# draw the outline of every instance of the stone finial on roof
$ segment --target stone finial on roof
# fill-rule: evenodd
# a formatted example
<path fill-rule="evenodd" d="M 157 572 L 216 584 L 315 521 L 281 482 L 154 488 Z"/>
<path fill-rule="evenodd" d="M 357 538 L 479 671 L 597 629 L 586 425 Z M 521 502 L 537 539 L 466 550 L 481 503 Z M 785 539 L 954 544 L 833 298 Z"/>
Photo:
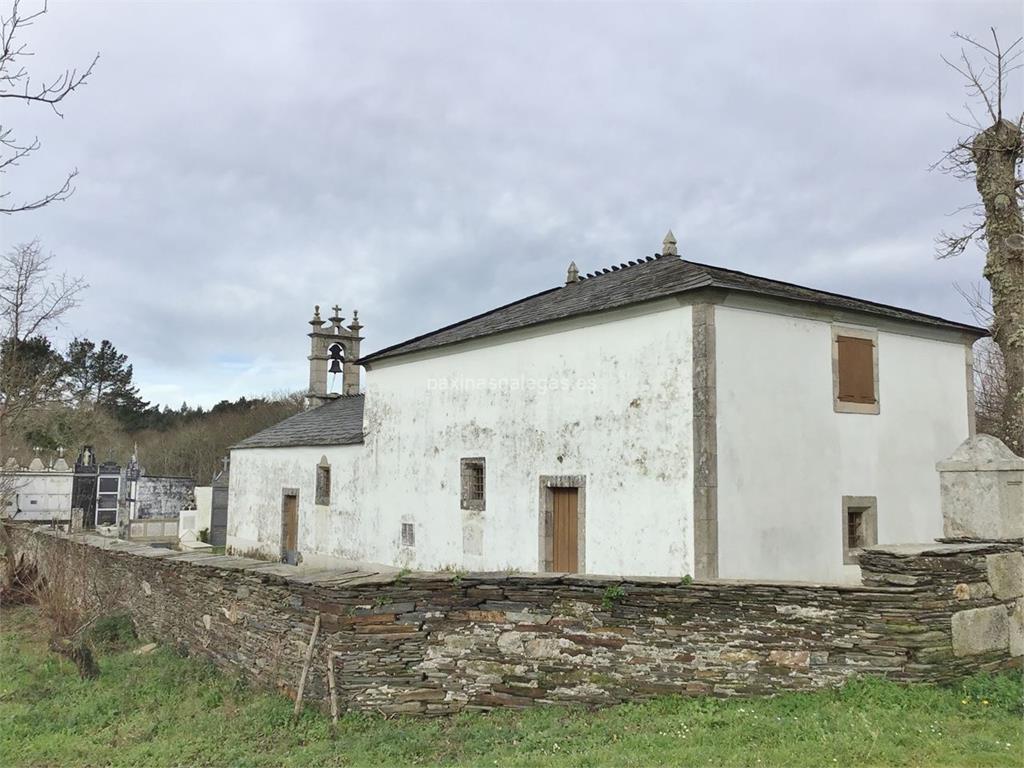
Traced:
<path fill-rule="evenodd" d="M 571 261 L 567 271 L 567 274 L 565 283 L 566 285 L 579 282 L 580 280 L 580 276 L 579 271 L 574 261 Z"/>
<path fill-rule="evenodd" d="M 357 334 L 363 326 L 359 321 L 358 310 L 353 310 L 353 320 L 349 326 L 349 330 Z"/>
<path fill-rule="evenodd" d="M 677 242 L 671 228 L 667 233 L 664 239 L 661 254 L 664 255 L 678 255 Z"/>
<path fill-rule="evenodd" d="M 313 318 L 309 322 L 310 325 L 314 327 L 314 329 L 319 329 L 323 324 L 320 314 L 320 306 L 315 304 Z"/>

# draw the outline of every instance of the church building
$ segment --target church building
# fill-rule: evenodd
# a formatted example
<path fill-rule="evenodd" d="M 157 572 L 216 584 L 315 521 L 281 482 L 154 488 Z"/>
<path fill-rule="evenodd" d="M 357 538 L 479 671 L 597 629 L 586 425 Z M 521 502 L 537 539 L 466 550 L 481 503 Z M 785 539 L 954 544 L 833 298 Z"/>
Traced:
<path fill-rule="evenodd" d="M 913 311 L 681 259 L 670 232 L 659 254 L 583 276 L 572 264 L 562 285 L 363 356 L 358 315 L 346 326 L 337 306 L 325 323 L 317 310 L 312 320 L 308 409 L 232 447 L 227 544 L 236 553 L 252 552 L 318 567 L 354 560 L 411 568 L 767 579 L 840 582 L 858 579 L 857 551 L 870 543 L 927 542 L 943 534 L 936 465 L 973 432 L 972 345 L 986 330 Z"/>

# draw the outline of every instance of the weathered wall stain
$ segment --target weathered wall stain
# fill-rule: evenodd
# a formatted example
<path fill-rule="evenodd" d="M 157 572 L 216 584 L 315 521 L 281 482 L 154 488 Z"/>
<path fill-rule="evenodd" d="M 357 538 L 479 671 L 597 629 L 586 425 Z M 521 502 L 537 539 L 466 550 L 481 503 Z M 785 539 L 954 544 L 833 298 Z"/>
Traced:
<path fill-rule="evenodd" d="M 692 575 L 690 366 L 690 309 L 673 301 L 640 315 L 523 339 L 512 345 L 499 343 L 372 370 L 365 403 L 363 446 L 238 450 L 233 452 L 228 544 L 239 550 L 261 547 L 272 556 L 280 546 L 281 487 L 300 485 L 298 545 L 306 564 L 329 565 L 332 557 L 435 569 L 451 563 L 467 569 L 517 568 L 531 571 L 540 568 L 536 533 L 540 516 L 536 487 L 541 475 L 586 474 L 591 492 L 582 570 L 589 572 Z M 487 458 L 487 507 L 467 531 L 460 500 L 460 460 L 465 457 Z M 311 485 L 322 454 L 332 466 L 331 511 L 317 528 Z M 416 547 L 401 547 L 400 529 L 410 516 L 416 527 Z M 644 515 L 619 515 L 626 506 L 645 510 Z"/>

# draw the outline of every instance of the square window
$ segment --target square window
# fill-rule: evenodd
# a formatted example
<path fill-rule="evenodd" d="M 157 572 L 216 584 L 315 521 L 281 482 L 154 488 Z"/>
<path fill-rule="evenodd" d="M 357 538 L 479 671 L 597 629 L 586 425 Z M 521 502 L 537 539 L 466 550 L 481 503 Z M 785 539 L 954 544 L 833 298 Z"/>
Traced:
<path fill-rule="evenodd" d="M 410 547 L 415 546 L 415 528 L 413 523 L 403 522 L 401 525 L 401 540 L 402 546 Z"/>
<path fill-rule="evenodd" d="M 329 465 L 324 458 L 316 468 L 315 505 L 329 505 L 330 501 L 331 485 L 331 471 Z"/>
<path fill-rule="evenodd" d="M 485 458 L 463 458 L 461 462 L 461 505 L 463 509 L 481 511 L 485 509 L 486 484 Z"/>
<path fill-rule="evenodd" d="M 833 399 L 835 413 L 879 414 L 878 382 L 878 337 L 876 331 L 853 328 L 843 328 L 833 327 L 832 334 Z"/>
<path fill-rule="evenodd" d="M 848 564 L 858 564 L 861 550 L 877 543 L 877 502 L 875 497 L 843 496 L 843 563 Z"/>

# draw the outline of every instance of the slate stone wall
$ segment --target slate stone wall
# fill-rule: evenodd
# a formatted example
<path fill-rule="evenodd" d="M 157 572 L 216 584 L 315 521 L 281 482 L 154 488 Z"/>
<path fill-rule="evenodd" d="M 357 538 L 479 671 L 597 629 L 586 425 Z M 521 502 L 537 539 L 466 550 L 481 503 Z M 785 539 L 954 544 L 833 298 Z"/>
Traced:
<path fill-rule="evenodd" d="M 974 672 L 1020 665 L 1010 652 L 1012 626 L 1024 613 L 1012 571 L 1021 555 L 1020 543 L 937 544 L 930 547 L 876 549 L 863 554 L 864 586 L 633 579 L 507 574 L 321 572 L 304 576 L 293 567 L 236 557 L 163 551 L 139 545 L 9 526 L 19 555 L 36 560 L 42 570 L 72 567 L 82 572 L 81 599 L 131 613 L 142 636 L 169 643 L 262 685 L 294 693 L 315 617 L 319 612 L 322 628 L 306 691 L 307 701 L 325 702 L 326 652 L 336 650 L 339 691 L 344 707 L 437 715 L 465 709 L 577 703 L 603 705 L 663 694 L 758 695 L 835 686 L 855 675 L 881 675 L 895 680 L 942 682 Z M 956 635 L 958 622 L 998 637 L 966 646 Z M 989 626 L 997 613 L 1004 629 Z M 991 580 L 1002 583 L 997 595 Z"/>

